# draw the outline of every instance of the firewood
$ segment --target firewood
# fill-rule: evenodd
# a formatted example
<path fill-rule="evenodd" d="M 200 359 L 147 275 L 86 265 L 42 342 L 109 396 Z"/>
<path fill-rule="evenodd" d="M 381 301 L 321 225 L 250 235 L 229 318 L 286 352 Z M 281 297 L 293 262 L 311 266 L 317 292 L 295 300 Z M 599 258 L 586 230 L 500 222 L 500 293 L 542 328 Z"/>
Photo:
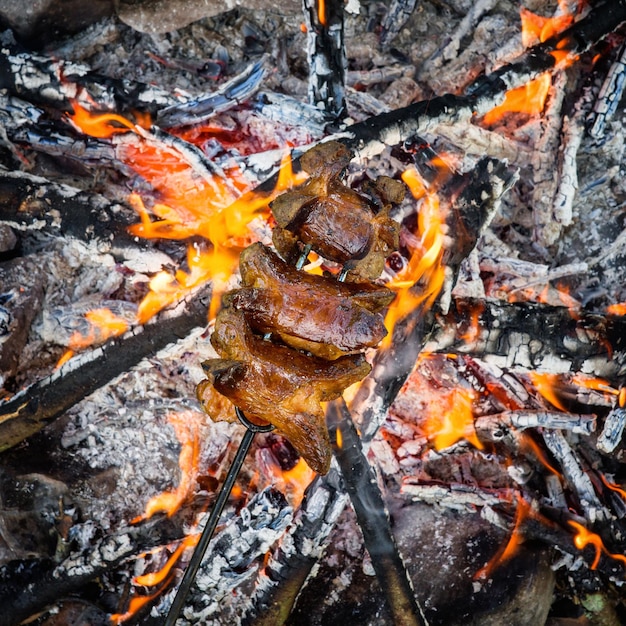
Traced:
<path fill-rule="evenodd" d="M 98 348 L 71 360 L 54 373 L 26 388 L 0 404 L 0 450 L 6 450 L 40 430 L 75 404 L 138 363 L 145 357 L 152 355 L 171 343 L 188 334 L 192 329 L 206 326 L 210 296 L 206 289 L 192 296 L 183 311 L 173 316 L 164 312 L 157 320 L 142 327 L 138 327 Z"/>

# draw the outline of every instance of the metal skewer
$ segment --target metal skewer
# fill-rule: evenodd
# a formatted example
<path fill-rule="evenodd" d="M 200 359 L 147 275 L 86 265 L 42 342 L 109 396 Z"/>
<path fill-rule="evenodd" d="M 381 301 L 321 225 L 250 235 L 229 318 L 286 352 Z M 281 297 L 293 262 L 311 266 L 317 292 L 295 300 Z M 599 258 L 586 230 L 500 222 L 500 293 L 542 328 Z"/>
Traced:
<path fill-rule="evenodd" d="M 220 490 L 216 501 L 187 567 L 167 616 L 164 626 L 174 626 L 197 574 L 199 568 L 235 482 L 256 434 L 260 432 L 271 432 L 274 428 L 273 424 L 258 425 L 251 422 L 237 406 L 236 413 L 239 420 L 246 428 L 232 463 Z"/>

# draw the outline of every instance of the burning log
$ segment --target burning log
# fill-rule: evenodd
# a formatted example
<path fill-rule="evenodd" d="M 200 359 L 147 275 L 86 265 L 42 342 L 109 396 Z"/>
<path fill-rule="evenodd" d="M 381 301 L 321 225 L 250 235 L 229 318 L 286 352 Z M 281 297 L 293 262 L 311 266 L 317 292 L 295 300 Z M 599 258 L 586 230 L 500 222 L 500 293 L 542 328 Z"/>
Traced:
<path fill-rule="evenodd" d="M 121 338 L 112 340 L 103 346 L 72 360 L 48 377 L 37 382 L 0 404 L 0 450 L 6 450 L 38 431 L 78 402 L 120 374 L 130 369 L 146 357 L 154 354 L 169 344 L 187 335 L 195 328 L 203 328 L 207 322 L 210 297 L 206 290 L 198 292 L 183 311 L 174 315 L 164 313 L 158 321 L 132 330 Z"/>

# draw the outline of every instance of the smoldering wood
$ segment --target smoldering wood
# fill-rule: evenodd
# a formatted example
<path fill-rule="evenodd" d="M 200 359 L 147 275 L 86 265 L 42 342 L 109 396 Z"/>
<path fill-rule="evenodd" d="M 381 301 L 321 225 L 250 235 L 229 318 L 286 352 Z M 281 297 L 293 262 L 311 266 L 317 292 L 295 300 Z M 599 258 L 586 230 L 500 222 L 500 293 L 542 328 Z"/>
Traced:
<path fill-rule="evenodd" d="M 5 626 L 16 626 L 42 610 L 48 605 L 61 598 L 67 596 L 104 573 L 118 567 L 126 560 L 135 556 L 138 551 L 169 543 L 181 538 L 182 532 L 180 525 L 163 518 L 155 519 L 140 526 L 123 528 L 113 534 L 92 542 L 86 550 L 79 550 L 69 555 L 59 563 L 49 560 L 41 560 L 11 563 L 0 568 L 0 598 L 3 609 L 0 615 L 0 625 Z"/>
<path fill-rule="evenodd" d="M 395 37 L 406 23 L 416 7 L 417 0 L 391 0 L 381 26 L 380 45 L 383 50 L 389 47 Z"/>
<path fill-rule="evenodd" d="M 251 97 L 260 86 L 265 73 L 263 60 L 250 65 L 237 75 L 222 85 L 213 93 L 195 98 L 187 102 L 173 104 L 159 110 L 156 119 L 156 124 L 160 127 L 165 129 L 174 127 L 200 123 L 215 115 L 243 102 Z"/>
<path fill-rule="evenodd" d="M 345 86 L 347 62 L 344 41 L 344 3 L 337 0 L 329 0 L 321 4 L 311 0 L 303 0 L 304 14 L 307 31 L 307 53 L 309 65 L 308 99 L 310 104 L 324 110 L 334 119 L 340 119 L 345 116 L 346 107 L 345 98 Z M 325 15 L 319 15 L 323 9 Z"/>
<path fill-rule="evenodd" d="M 211 288 L 204 287 L 179 305 L 178 313 L 164 312 L 150 323 L 133 329 L 121 337 L 111 340 L 102 346 L 71 360 L 49 376 L 31 385 L 0 404 L 0 450 L 6 450 L 27 438 L 64 413 L 75 404 L 135 365 L 145 358 L 186 336 L 195 328 L 207 325 Z"/>
<path fill-rule="evenodd" d="M 542 435 L 544 442 L 561 467 L 570 487 L 577 497 L 588 521 L 592 523 L 607 519 L 611 516 L 608 511 L 600 501 L 589 477 L 583 470 L 572 448 L 563 433 L 557 430 L 543 430 Z"/>
<path fill-rule="evenodd" d="M 505 303 L 491 299 L 453 298 L 448 314 L 437 319 L 439 323 L 433 335 L 432 346 L 438 351 L 448 351 L 480 356 L 488 355 L 489 360 L 500 367 L 520 367 L 533 370 L 538 369 L 560 372 L 590 371 L 599 376 L 613 378 L 621 372 L 626 358 L 624 339 L 625 322 L 623 317 L 598 315 L 585 313 L 572 315 L 568 308 L 529 302 L 517 303 Z M 476 316 L 478 333 L 469 343 L 460 337 L 471 323 L 472 311 Z"/>
<path fill-rule="evenodd" d="M 158 516 L 135 526 L 127 527 L 90 544 L 87 550 L 75 550 L 58 563 L 47 561 L 16 563 L 0 568 L 0 579 L 7 582 L 0 586 L 0 597 L 3 607 L 0 622 L 1 626 L 14 626 L 41 610 L 48 604 L 68 595 L 105 573 L 116 569 L 127 560 L 136 557 L 137 553 L 176 542 L 184 537 L 181 515 L 171 518 Z M 211 565 L 203 570 L 190 597 L 192 609 L 187 609 L 183 623 L 198 624 L 219 611 L 219 600 L 257 571 L 260 557 L 280 536 L 291 519 L 292 512 L 282 493 L 269 486 L 254 496 L 242 509 L 239 514 L 230 520 L 212 542 L 205 561 Z M 171 599 L 169 593 L 162 596 L 156 609 L 160 616 Z M 144 620 L 144 624 L 161 624 L 162 617 Z"/>
<path fill-rule="evenodd" d="M 293 511 L 280 491 L 272 487 L 268 487 L 253 497 L 240 513 L 232 518 L 225 527 L 211 542 L 203 560 L 203 565 L 188 595 L 188 599 L 177 624 L 205 624 L 212 619 L 226 620 L 222 605 L 223 597 L 253 578 L 263 566 L 263 556 L 282 535 L 292 518 Z M 153 613 L 159 616 L 143 621 L 147 626 L 163 624 L 163 617 L 172 602 L 174 594 L 172 590 L 161 598 Z M 234 624 L 239 615 L 229 615 Z"/>
<path fill-rule="evenodd" d="M 620 407 L 616 407 L 609 412 L 605 420 L 602 429 L 597 441 L 597 448 L 602 452 L 608 454 L 612 453 L 622 440 L 624 429 L 626 426 L 626 409 Z"/>
<path fill-rule="evenodd" d="M 513 494 L 511 489 L 499 490 L 483 490 L 476 486 L 461 484 L 453 484 L 443 485 L 435 484 L 413 483 L 405 480 L 401 490 L 402 494 L 414 500 L 436 505 L 463 512 L 472 512 L 477 507 L 498 506 L 504 501 L 511 500 Z"/>
<path fill-rule="evenodd" d="M 566 51 L 572 58 L 581 54 L 619 27 L 626 19 L 626 0 L 618 0 L 595 7 L 582 19 L 565 31 L 529 49 L 514 62 L 503 66 L 473 82 L 463 95 L 457 96 L 446 94 L 377 116 L 351 126 L 344 131 L 343 138 L 335 137 L 357 151 L 361 157 L 368 157 L 380 153 L 385 146 L 397 145 L 412 135 L 432 129 L 442 123 L 448 124 L 466 122 L 485 113 L 502 102 L 507 91 L 523 85 L 547 71 L 553 71 L 558 64 L 551 52 L 558 49 Z M 559 42 L 566 42 L 565 50 Z"/>
<path fill-rule="evenodd" d="M 591 414 L 578 414 L 558 412 L 518 410 L 478 417 L 474 424 L 479 438 L 487 437 L 492 441 L 497 441 L 499 432 L 503 434 L 509 429 L 524 430 L 528 428 L 541 428 L 565 430 L 580 434 L 588 435 L 594 432 L 596 427 L 596 416 Z"/>
<path fill-rule="evenodd" d="M 250 597 L 250 604 L 242 618 L 243 625 L 268 626 L 275 626 L 286 621 L 300 591 L 325 548 L 325 541 L 348 501 L 348 497 L 343 488 L 340 472 L 333 464 L 328 474 L 324 477 L 318 476 L 307 489 L 300 507 L 296 512 L 292 522 L 277 548 L 272 552 L 265 566 L 256 579 L 254 590 Z"/>
<path fill-rule="evenodd" d="M 34 231 L 74 238 L 87 242 L 95 242 L 101 250 L 145 247 L 145 243 L 140 245 L 127 231 L 127 227 L 136 221 L 136 213 L 130 208 L 94 193 L 81 190 L 20 171 L 0 171 L 0 203 L 2 210 L 0 221 L 20 231 Z"/>
<path fill-rule="evenodd" d="M 334 456 L 341 470 L 345 485 L 363 535 L 364 544 L 370 555 L 375 572 L 388 603 L 395 624 L 426 626 L 427 622 L 422 609 L 415 598 L 415 593 L 392 533 L 387 510 L 374 473 L 363 452 L 360 439 L 344 400 L 342 398 L 328 404 L 326 415 Z"/>
<path fill-rule="evenodd" d="M 137 107 L 144 111 L 155 113 L 159 109 L 186 101 L 183 97 L 151 85 L 137 83 L 127 80 L 119 80 L 92 72 L 86 65 L 54 59 L 46 56 L 34 54 L 22 48 L 5 33 L 1 42 L 0 57 L 0 88 L 6 89 L 8 94 L 16 96 L 37 105 L 51 106 L 64 111 L 71 110 L 71 101 L 76 100 L 84 102 L 85 92 L 104 109 L 114 111 L 128 111 Z"/>
<path fill-rule="evenodd" d="M 619 47 L 611 64 L 594 103 L 593 110 L 588 119 L 588 133 L 594 138 L 599 139 L 603 137 L 605 133 L 607 124 L 609 123 L 616 111 L 623 94 L 626 83 L 626 43 L 622 43 Z"/>

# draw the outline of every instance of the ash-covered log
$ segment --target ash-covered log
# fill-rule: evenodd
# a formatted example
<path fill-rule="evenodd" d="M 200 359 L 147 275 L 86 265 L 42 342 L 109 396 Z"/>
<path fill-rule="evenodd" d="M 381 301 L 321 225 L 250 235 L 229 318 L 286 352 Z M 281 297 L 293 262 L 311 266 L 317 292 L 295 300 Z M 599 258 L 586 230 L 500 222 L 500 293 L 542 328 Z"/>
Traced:
<path fill-rule="evenodd" d="M 187 300 L 179 304 L 178 311 L 163 313 L 150 323 L 133 329 L 121 337 L 111 340 L 102 346 L 71 360 L 52 374 L 19 392 L 0 405 L 0 450 L 6 450 L 40 430 L 75 404 L 132 367 L 145 358 L 186 336 L 195 328 L 201 328 L 207 325 L 211 287 L 199 291 Z"/>

